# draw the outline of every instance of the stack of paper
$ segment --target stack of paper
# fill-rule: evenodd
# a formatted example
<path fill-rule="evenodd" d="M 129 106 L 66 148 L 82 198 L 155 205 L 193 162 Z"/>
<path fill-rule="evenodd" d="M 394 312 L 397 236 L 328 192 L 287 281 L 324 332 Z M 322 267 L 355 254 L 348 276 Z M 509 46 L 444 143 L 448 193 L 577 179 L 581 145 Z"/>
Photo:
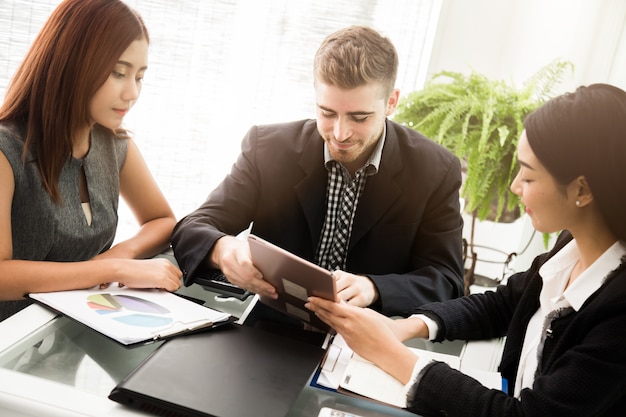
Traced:
<path fill-rule="evenodd" d="M 347 391 L 402 408 L 406 405 L 404 385 L 376 365 L 364 359 L 350 349 L 340 335 L 336 335 L 327 350 L 327 354 L 321 366 L 319 375 L 315 383 L 324 387 L 341 391 Z M 502 389 L 503 385 L 502 378 L 498 372 L 475 369 L 467 366 L 461 367 L 461 357 L 453 355 L 410 347 L 419 356 L 446 363 L 455 369 L 461 369 L 466 374 L 476 379 L 489 388 Z"/>

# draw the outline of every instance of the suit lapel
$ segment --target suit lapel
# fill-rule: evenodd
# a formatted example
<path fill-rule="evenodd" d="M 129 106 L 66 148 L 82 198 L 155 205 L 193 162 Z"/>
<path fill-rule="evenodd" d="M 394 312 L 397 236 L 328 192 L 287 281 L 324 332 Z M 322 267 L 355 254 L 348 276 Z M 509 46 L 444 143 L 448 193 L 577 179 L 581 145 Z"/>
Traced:
<path fill-rule="evenodd" d="M 305 173 L 305 177 L 299 182 L 295 184 L 294 189 L 307 222 L 310 233 L 311 243 L 314 252 L 317 249 L 326 210 L 326 199 L 327 171 L 324 166 L 323 145 L 323 140 L 315 129 L 311 134 L 300 159 L 299 163 Z"/>
<path fill-rule="evenodd" d="M 358 242 L 379 220 L 388 209 L 397 199 L 401 194 L 402 191 L 395 178 L 396 174 L 402 169 L 402 160 L 400 153 L 397 135 L 391 124 L 387 121 L 387 135 L 384 146 L 378 174 L 368 177 L 363 194 L 358 204 L 349 245 L 349 250 L 353 248 Z"/>
<path fill-rule="evenodd" d="M 376 175 L 368 177 L 364 192 L 358 204 L 349 246 L 349 250 L 372 228 L 401 194 L 401 190 L 394 177 L 402 168 L 402 162 L 396 132 L 388 122 L 387 127 L 387 135 L 384 147 L 379 171 Z M 317 248 L 326 211 L 326 203 L 327 171 L 323 164 L 323 141 L 316 129 L 311 135 L 306 145 L 299 162 L 306 176 L 294 187 L 310 231 L 313 250 Z"/>

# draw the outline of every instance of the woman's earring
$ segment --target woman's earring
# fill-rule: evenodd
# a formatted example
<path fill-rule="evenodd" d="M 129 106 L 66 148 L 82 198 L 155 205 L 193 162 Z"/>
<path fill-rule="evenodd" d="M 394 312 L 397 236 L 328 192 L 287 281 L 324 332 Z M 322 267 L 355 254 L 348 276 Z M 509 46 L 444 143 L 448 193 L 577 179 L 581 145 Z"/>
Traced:
<path fill-rule="evenodd" d="M 581 202 L 577 200 L 575 203 L 578 208 L 579 206 L 580 208 Z"/>

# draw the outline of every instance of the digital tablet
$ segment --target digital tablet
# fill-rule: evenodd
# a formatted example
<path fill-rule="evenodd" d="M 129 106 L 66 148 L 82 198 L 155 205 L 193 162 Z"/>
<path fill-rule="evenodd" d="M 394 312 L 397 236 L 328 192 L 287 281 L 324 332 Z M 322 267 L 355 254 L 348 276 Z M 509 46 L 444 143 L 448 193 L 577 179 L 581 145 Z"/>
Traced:
<path fill-rule="evenodd" d="M 309 296 L 314 296 L 330 300 L 337 301 L 335 280 L 330 271 L 295 255 L 250 233 L 248 240 L 252 260 L 256 267 L 263 275 L 265 280 L 272 284 L 277 290 L 278 296 L 276 300 L 260 296 L 259 300 L 265 304 L 290 316 L 298 319 L 320 330 L 328 331 L 329 327 L 313 313 L 304 307 Z"/>

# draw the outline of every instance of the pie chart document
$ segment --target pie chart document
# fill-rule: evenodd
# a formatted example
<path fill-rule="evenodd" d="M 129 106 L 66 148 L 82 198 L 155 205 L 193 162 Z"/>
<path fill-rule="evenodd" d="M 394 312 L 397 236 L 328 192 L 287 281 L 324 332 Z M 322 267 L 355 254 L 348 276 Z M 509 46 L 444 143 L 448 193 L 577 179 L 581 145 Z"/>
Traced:
<path fill-rule="evenodd" d="M 52 309 L 84 324 L 109 337 L 125 345 L 149 342 L 231 322 L 231 315 L 206 307 L 163 290 L 153 289 L 130 289 L 125 287 L 119 288 L 116 282 L 104 290 L 97 287 L 90 289 L 28 294 L 31 298 Z"/>

